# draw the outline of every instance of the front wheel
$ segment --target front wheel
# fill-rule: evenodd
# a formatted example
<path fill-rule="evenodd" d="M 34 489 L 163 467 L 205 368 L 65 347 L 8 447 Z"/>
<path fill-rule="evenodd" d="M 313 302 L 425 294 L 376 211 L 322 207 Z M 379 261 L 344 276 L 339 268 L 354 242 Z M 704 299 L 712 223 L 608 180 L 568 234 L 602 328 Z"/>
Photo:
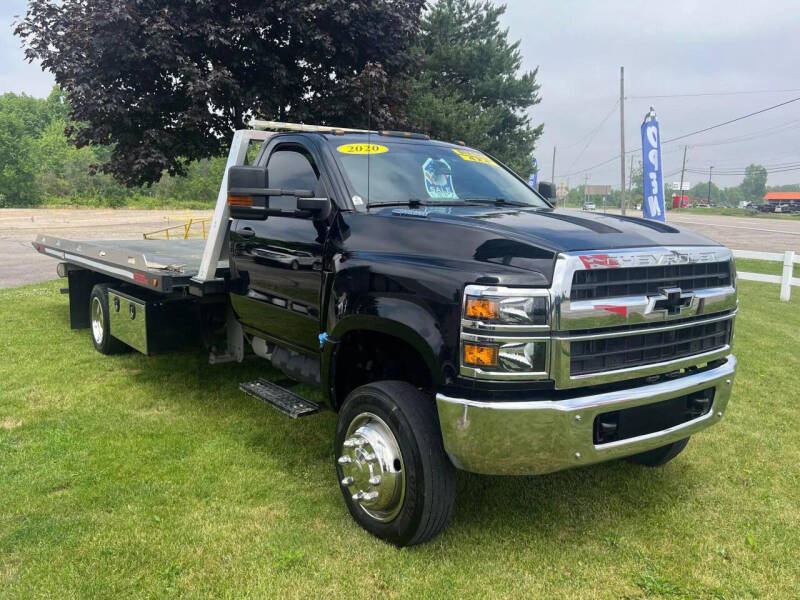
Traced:
<path fill-rule="evenodd" d="M 351 515 L 359 525 L 375 536 L 398 546 L 410 546 L 430 540 L 446 526 L 452 514 L 455 497 L 455 470 L 444 451 L 435 407 L 430 397 L 409 384 L 401 381 L 382 381 L 361 386 L 349 394 L 340 412 L 335 441 L 336 469 L 342 493 Z"/>
<path fill-rule="evenodd" d="M 641 465 L 651 467 L 662 466 L 673 459 L 682 452 L 689 442 L 689 437 L 676 442 L 659 447 L 652 450 L 631 456 L 626 459 L 629 461 Z"/>

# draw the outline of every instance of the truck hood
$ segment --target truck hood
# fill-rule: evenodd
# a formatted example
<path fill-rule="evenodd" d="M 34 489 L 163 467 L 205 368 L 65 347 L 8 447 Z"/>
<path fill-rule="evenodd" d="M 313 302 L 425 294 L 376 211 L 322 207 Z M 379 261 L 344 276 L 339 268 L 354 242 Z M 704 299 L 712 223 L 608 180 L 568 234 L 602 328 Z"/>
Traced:
<path fill-rule="evenodd" d="M 627 216 L 557 209 L 533 209 L 510 207 L 426 207 L 423 211 L 393 210 L 393 214 L 409 216 L 412 212 L 429 219 L 489 229 L 505 236 L 522 238 L 541 247 L 556 251 L 567 251 L 662 246 L 718 246 L 716 242 L 702 235 L 664 223 Z"/>

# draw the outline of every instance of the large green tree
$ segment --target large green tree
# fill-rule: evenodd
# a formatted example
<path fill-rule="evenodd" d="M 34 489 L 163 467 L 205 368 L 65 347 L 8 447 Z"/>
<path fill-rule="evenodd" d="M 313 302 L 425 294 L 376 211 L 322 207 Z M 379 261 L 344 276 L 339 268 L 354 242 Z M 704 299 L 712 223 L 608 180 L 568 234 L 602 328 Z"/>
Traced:
<path fill-rule="evenodd" d="M 761 202 L 766 192 L 766 184 L 768 176 L 767 170 L 764 166 L 756 164 L 751 164 L 745 168 L 745 175 L 743 180 L 739 187 L 745 199 L 754 202 Z"/>
<path fill-rule="evenodd" d="M 7 93 L 0 96 L 0 206 L 27 206 L 35 201 L 35 167 L 33 159 L 34 135 L 43 129 L 47 124 L 43 103 L 29 96 Z"/>
<path fill-rule="evenodd" d="M 423 15 L 421 31 L 412 52 L 418 68 L 410 82 L 409 120 L 415 129 L 429 133 L 432 137 L 449 141 L 460 140 L 491 153 L 526 177 L 531 171 L 530 159 L 544 126 L 532 126 L 528 110 L 540 102 L 536 80 L 537 70 L 522 73 L 519 42 L 509 42 L 507 29 L 501 27 L 499 20 L 506 6 L 475 0 L 440 0 Z"/>
<path fill-rule="evenodd" d="M 157 182 L 164 172 L 183 174 L 191 160 L 220 155 L 233 129 L 242 128 L 253 117 L 366 127 L 368 103 L 372 107 L 372 125 L 391 128 L 403 123 L 404 81 L 410 63 L 409 48 L 417 33 L 424 0 L 239 0 L 232 2 L 172 0 L 29 0 L 28 11 L 14 31 L 23 39 L 28 60 L 39 60 L 68 94 L 72 121 L 81 124 L 68 130 L 77 146 L 112 145 L 111 159 L 101 167 L 129 186 Z"/>

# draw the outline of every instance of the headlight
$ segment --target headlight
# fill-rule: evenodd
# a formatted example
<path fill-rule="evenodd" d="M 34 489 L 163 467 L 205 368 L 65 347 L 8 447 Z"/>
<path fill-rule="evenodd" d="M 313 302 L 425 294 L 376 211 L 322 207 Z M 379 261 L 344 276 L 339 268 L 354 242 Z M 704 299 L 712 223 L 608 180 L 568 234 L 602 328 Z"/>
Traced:
<path fill-rule="evenodd" d="M 495 286 L 470 285 L 466 287 L 463 304 L 460 357 L 462 375 L 484 379 L 543 379 L 548 377 L 549 349 L 549 320 L 550 299 L 548 290 L 510 288 Z"/>
<path fill-rule="evenodd" d="M 545 296 L 527 297 L 490 297 L 466 296 L 465 317 L 471 319 L 510 324 L 527 325 L 547 325 L 547 312 L 548 300 Z"/>

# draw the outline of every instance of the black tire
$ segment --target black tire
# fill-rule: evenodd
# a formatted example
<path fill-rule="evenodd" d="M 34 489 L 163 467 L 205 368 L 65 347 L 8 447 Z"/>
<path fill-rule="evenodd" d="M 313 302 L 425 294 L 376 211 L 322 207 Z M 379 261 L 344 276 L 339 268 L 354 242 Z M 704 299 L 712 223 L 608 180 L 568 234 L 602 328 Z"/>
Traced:
<path fill-rule="evenodd" d="M 652 450 L 628 457 L 627 460 L 636 464 L 649 467 L 656 467 L 664 465 L 673 459 L 682 452 L 687 445 L 690 438 L 686 438 L 676 442 L 659 447 Z"/>
<path fill-rule="evenodd" d="M 96 350 L 102 354 L 109 355 L 122 353 L 128 351 L 128 346 L 110 334 L 108 292 L 108 286 L 105 284 L 96 284 L 91 291 L 89 302 L 90 328 L 93 344 Z M 101 325 L 98 331 L 96 324 Z"/>
<path fill-rule="evenodd" d="M 455 469 L 444 451 L 437 413 L 432 398 L 404 381 L 382 381 L 362 386 L 352 391 L 345 400 L 339 415 L 334 446 L 336 459 L 348 452 L 344 445 L 349 428 L 367 415 L 377 416 L 391 431 L 401 454 L 404 495 L 396 504 L 398 513 L 386 522 L 370 515 L 362 504 L 352 498 L 353 490 L 344 485 L 345 472 L 337 460 L 336 470 L 340 488 L 351 515 L 358 524 L 373 535 L 400 547 L 420 544 L 433 538 L 446 526 L 452 515 L 455 498 Z M 401 471 L 396 460 L 397 474 Z"/>

